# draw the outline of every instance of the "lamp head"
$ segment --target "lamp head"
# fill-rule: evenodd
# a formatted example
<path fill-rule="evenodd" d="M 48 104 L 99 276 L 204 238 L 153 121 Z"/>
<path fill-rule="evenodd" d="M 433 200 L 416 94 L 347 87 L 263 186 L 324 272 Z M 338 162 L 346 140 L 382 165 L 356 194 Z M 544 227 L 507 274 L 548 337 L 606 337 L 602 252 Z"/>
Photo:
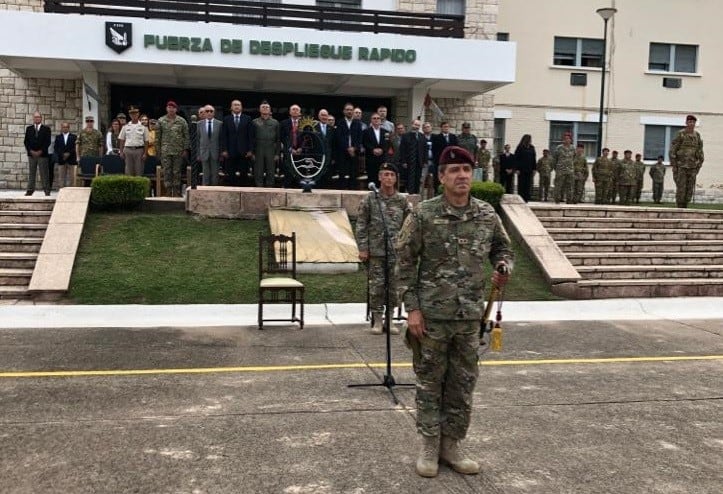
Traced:
<path fill-rule="evenodd" d="M 596 10 L 597 13 L 602 17 L 604 21 L 608 21 L 617 12 L 616 8 L 609 7 L 607 8 L 601 8 Z"/>

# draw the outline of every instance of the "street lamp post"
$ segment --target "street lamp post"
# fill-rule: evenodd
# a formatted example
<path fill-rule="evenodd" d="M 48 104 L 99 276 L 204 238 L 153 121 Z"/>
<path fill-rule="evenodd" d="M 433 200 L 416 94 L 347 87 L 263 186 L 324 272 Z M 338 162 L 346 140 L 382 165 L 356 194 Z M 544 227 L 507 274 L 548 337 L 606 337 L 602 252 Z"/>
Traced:
<path fill-rule="evenodd" d="M 604 22 L 604 32 L 602 58 L 601 77 L 600 106 L 599 104 L 598 139 L 597 156 L 601 155 L 603 144 L 603 123 L 604 101 L 605 84 L 606 62 L 607 32 L 607 25 L 609 20 L 617 12 L 616 8 L 609 7 L 597 9 L 596 11 L 602 18 Z"/>

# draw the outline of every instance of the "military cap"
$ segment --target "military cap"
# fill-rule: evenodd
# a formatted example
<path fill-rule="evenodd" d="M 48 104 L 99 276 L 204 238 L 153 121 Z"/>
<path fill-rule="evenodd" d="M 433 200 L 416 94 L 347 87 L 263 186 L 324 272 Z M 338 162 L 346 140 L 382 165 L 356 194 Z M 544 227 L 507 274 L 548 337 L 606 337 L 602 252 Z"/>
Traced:
<path fill-rule="evenodd" d="M 166 107 L 172 106 L 170 107 L 178 108 L 178 106 L 176 102 L 172 100 L 170 100 L 166 103 Z"/>
<path fill-rule="evenodd" d="M 117 114 L 115 118 L 118 119 L 127 119 L 127 116 L 123 113 L 121 112 Z"/>
<path fill-rule="evenodd" d="M 392 171 L 396 174 L 399 174 L 398 170 L 394 164 L 390 163 L 382 163 L 379 169 L 380 172 L 385 171 Z"/>
<path fill-rule="evenodd" d="M 130 106 L 128 110 L 129 115 L 130 114 L 135 113 L 139 113 L 139 109 L 138 108 L 134 106 Z"/>
<path fill-rule="evenodd" d="M 471 154 L 464 148 L 457 146 L 447 146 L 442 152 L 439 159 L 439 165 L 441 166 L 449 164 L 469 164 L 474 166 L 475 162 Z"/>
<path fill-rule="evenodd" d="M 94 122 L 94 117 L 91 115 L 87 115 L 85 118 L 85 122 Z"/>
<path fill-rule="evenodd" d="M 471 124 L 469 122 L 465 122 L 462 124 L 462 128 L 471 128 Z"/>
<path fill-rule="evenodd" d="M 696 116 L 690 114 L 686 116 L 686 121 L 689 120 L 697 121 L 697 120 Z"/>

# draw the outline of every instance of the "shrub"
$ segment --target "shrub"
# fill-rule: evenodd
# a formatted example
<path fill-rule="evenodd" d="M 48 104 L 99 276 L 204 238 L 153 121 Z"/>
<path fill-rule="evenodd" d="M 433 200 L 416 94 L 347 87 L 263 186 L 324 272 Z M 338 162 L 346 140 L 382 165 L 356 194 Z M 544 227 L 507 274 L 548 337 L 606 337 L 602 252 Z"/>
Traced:
<path fill-rule="evenodd" d="M 492 205 L 495 209 L 499 209 L 499 205 L 502 197 L 505 192 L 504 188 L 501 184 L 493 182 L 489 182 L 473 181 L 471 185 L 471 195 L 476 198 L 484 201 Z"/>
<path fill-rule="evenodd" d="M 134 209 L 140 206 L 148 195 L 150 190 L 150 180 L 145 177 L 134 177 L 123 175 L 107 175 L 94 178 L 91 183 L 91 204 L 94 209 L 101 210 L 124 209 Z"/>

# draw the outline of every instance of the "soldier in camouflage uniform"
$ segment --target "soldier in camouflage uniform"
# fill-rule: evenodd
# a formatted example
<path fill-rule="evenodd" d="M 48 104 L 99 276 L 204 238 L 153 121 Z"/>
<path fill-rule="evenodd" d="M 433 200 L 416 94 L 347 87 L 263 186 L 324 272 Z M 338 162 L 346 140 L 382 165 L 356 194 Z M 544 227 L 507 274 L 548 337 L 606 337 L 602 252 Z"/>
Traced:
<path fill-rule="evenodd" d="M 156 134 L 156 148 L 162 167 L 165 191 L 165 195 L 170 197 L 181 196 L 181 169 L 184 158 L 188 154 L 189 142 L 189 129 L 186 120 L 177 114 L 178 105 L 173 101 L 169 101 L 166 106 L 167 114 L 158 119 Z"/>
<path fill-rule="evenodd" d="M 389 233 L 389 250 L 390 310 L 399 305 L 393 276 L 395 259 L 394 242 L 405 218 L 411 211 L 411 205 L 396 189 L 398 172 L 395 166 L 389 163 L 383 163 L 378 174 L 380 189 L 378 195 L 373 192 L 367 195 L 360 204 L 356 227 L 356 237 L 359 253 L 359 259 L 363 262 L 369 262 L 369 276 L 370 304 L 372 315 L 372 334 L 379 334 L 383 333 L 383 321 L 382 317 L 385 307 L 385 280 L 384 263 L 385 259 L 384 230 L 385 222 Z M 391 325 L 391 320 L 389 326 L 391 334 L 398 334 L 398 329 Z"/>
<path fill-rule="evenodd" d="M 490 151 L 486 147 L 487 141 L 481 138 L 479 148 L 476 155 L 476 159 L 478 167 L 482 170 L 483 181 L 489 181 L 491 155 Z"/>
<path fill-rule="evenodd" d="M 480 472 L 480 465 L 460 452 L 459 441 L 464 438 L 469 427 L 473 392 L 478 373 L 479 328 L 484 309 L 485 263 L 487 259 L 494 267 L 505 266 L 511 269 L 514 258 L 507 234 L 494 210 L 488 203 L 469 197 L 474 159 L 467 151 L 457 146 L 444 148 L 439 161 L 439 178 L 444 187 L 442 195 L 421 203 L 405 221 L 397 241 L 397 281 L 408 315 L 409 336 L 418 340 L 420 351 L 414 354 L 414 368 L 417 378 L 417 429 L 422 438 L 422 448 L 416 464 L 416 472 L 423 477 L 435 477 L 438 472 L 438 462 L 443 461 L 459 473 L 474 474 Z M 491 281 L 500 288 L 507 282 L 508 273 L 502 274 L 495 269 Z"/>
<path fill-rule="evenodd" d="M 607 147 L 602 150 L 602 156 L 597 158 L 592 167 L 593 180 L 595 187 L 595 204 L 607 204 L 611 195 L 610 190 L 612 186 L 612 179 L 613 169 L 611 160 L 608 158 L 609 150 Z"/>
<path fill-rule="evenodd" d="M 640 201 L 641 195 L 644 182 L 645 166 L 644 162 L 642 160 L 642 155 L 638 152 L 635 157 L 636 181 L 635 189 L 633 198 L 635 203 L 639 205 Z"/>
<path fill-rule="evenodd" d="M 550 155 L 550 151 L 544 148 L 542 157 L 537 161 L 536 168 L 539 175 L 539 199 L 547 203 L 548 199 L 551 179 L 552 169 L 552 159 Z"/>
<path fill-rule="evenodd" d="M 618 179 L 620 172 L 620 161 L 618 157 L 619 154 L 617 150 L 612 150 L 611 165 L 612 172 L 611 177 L 611 186 L 607 200 L 609 204 L 614 204 L 616 200 L 619 191 L 618 186 Z"/>
<path fill-rule="evenodd" d="M 563 143 L 557 146 L 553 153 L 553 162 L 552 166 L 555 173 L 555 203 L 559 203 L 564 200 L 568 203 L 573 203 L 574 169 L 574 163 L 575 149 L 572 145 L 572 138 L 570 133 L 563 134 Z"/>
<path fill-rule="evenodd" d="M 585 185 L 589 175 L 589 171 L 586 157 L 584 153 L 584 147 L 582 144 L 578 144 L 573 162 L 574 172 L 574 180 L 573 203 L 577 203 L 584 202 Z"/>
<path fill-rule="evenodd" d="M 462 132 L 457 136 L 458 144 L 461 147 L 467 150 L 473 157 L 476 155 L 478 146 L 477 143 L 477 137 L 471 133 L 471 124 L 468 122 L 464 122 L 462 125 Z"/>
<path fill-rule="evenodd" d="M 688 203 L 692 200 L 696 185 L 696 178 L 704 160 L 703 143 L 700 135 L 695 129 L 697 118 L 693 115 L 687 115 L 686 120 L 686 128 L 678 132 L 671 145 L 669 153 L 670 160 L 673 171 L 673 177 L 676 184 L 676 199 L 677 207 L 686 208 Z"/>
<path fill-rule="evenodd" d="M 79 159 L 82 157 L 97 157 L 99 160 L 103 153 L 103 137 L 99 130 L 94 128 L 94 117 L 90 115 L 85 117 L 86 126 L 79 134 L 76 143 L 76 155 Z"/>
<path fill-rule="evenodd" d="M 666 170 L 663 161 L 664 158 L 661 154 L 658 158 L 656 163 L 650 168 L 649 173 L 653 183 L 652 190 L 654 203 L 659 204 L 661 201 L 663 192 L 664 180 Z"/>
<path fill-rule="evenodd" d="M 636 166 L 632 158 L 632 151 L 626 150 L 624 153 L 624 158 L 620 163 L 618 178 L 618 186 L 620 198 L 620 204 L 625 205 L 630 205 L 634 198 L 637 176 Z"/>

